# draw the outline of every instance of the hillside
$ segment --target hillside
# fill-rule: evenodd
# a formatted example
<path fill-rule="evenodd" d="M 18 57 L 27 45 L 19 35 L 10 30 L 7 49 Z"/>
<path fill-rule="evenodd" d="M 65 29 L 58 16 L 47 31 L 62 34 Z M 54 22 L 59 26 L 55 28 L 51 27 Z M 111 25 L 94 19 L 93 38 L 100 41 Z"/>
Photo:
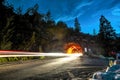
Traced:
<path fill-rule="evenodd" d="M 2 11 L 0 11 L 0 50 L 14 50 L 25 51 L 44 52 L 66 52 L 65 48 L 64 48 L 66 44 L 72 43 L 79 44 L 80 47 L 82 48 L 83 52 L 93 54 L 101 54 L 109 56 L 109 53 L 112 51 L 119 51 L 120 49 L 120 41 L 120 37 L 116 37 L 115 31 L 110 24 L 110 22 L 103 16 L 101 16 L 100 21 L 100 32 L 96 35 L 84 34 L 86 33 L 81 32 L 81 27 L 79 22 L 77 18 L 75 18 L 74 22 L 74 26 L 72 26 L 72 28 L 62 21 L 55 22 L 51 17 L 51 14 L 49 10 L 46 14 L 44 14 L 38 13 L 38 7 L 40 7 L 36 4 L 35 6 L 28 9 L 24 15 L 23 13 L 22 15 L 20 7 L 16 12 L 12 9 L 14 8 L 10 5 L 4 6 L 2 3 L 3 0 L 0 3 L 1 7 L 0 7 Z M 87 50 L 87 51 L 85 50 L 86 48 Z M 95 34 L 95 29 L 94 32 Z"/>

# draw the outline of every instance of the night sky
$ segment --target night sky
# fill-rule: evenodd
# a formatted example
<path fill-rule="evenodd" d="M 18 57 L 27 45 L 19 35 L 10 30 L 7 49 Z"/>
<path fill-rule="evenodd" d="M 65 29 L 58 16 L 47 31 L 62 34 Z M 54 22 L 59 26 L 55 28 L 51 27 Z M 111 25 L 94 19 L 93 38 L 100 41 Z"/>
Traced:
<path fill-rule="evenodd" d="M 116 31 L 118 33 L 120 33 L 120 0 L 8 0 L 9 3 L 14 5 L 14 7 L 15 9 L 19 7 L 20 6 L 23 10 L 23 12 L 24 14 L 27 9 L 27 8 L 32 7 L 37 3 L 39 6 L 39 12 L 41 13 L 45 13 L 49 10 L 51 13 L 52 18 L 56 21 L 56 22 L 60 20 L 65 22 L 69 26 L 71 27 L 74 26 L 74 18 L 77 17 L 78 17 L 79 22 L 81 26 L 81 31 L 85 33 L 89 33 L 91 34 L 93 33 L 93 29 L 96 29 L 97 33 L 99 30 L 99 19 L 101 15 L 103 15 L 110 21 L 112 26 Z"/>

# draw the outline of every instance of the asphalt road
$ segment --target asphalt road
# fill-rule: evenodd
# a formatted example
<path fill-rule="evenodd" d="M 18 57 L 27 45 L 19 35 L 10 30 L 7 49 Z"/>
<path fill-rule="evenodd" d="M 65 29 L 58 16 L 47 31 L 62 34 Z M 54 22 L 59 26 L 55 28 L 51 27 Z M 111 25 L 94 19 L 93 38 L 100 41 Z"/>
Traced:
<path fill-rule="evenodd" d="M 73 57 L 72 58 L 68 57 L 64 57 L 60 58 L 45 60 L 34 60 L 22 62 L 16 62 L 8 64 L 1 64 L 0 67 L 0 80 L 88 80 L 94 72 L 105 69 L 107 67 L 108 63 L 108 61 L 104 59 L 91 57 L 85 56 L 86 57 L 81 57 L 77 58 Z"/>

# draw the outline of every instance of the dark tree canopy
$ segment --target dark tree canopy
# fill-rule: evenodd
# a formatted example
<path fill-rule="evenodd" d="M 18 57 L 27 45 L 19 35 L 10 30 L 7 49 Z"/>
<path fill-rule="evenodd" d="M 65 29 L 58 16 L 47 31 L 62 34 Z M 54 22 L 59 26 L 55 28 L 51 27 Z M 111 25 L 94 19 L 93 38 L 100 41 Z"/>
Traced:
<path fill-rule="evenodd" d="M 101 41 L 104 46 L 104 47 L 106 54 L 104 55 L 109 55 L 109 51 L 110 52 L 116 49 L 115 47 L 115 43 L 114 43 L 116 39 L 116 35 L 115 31 L 108 20 L 103 16 L 101 16 L 100 21 L 100 28 L 98 36 L 99 34 L 99 40 Z"/>
<path fill-rule="evenodd" d="M 75 30 L 76 32 L 80 32 L 81 30 L 80 24 L 77 18 L 75 18 L 74 23 Z"/>
<path fill-rule="evenodd" d="M 5 0 L 1 0 L 0 3 L 0 48 L 3 49 L 7 50 L 8 49 L 17 50 L 36 51 L 44 52 L 55 51 L 62 51 L 63 47 L 63 45 L 70 42 L 74 42 L 78 43 L 84 47 L 82 48 L 86 47 L 91 48 L 92 52 L 97 53 L 101 51 L 102 52 L 104 48 L 106 51 L 107 52 L 116 48 L 114 46 L 118 43 L 120 43 L 120 39 L 117 39 L 116 41 L 116 36 L 115 31 L 108 20 L 103 16 L 101 16 L 100 21 L 100 30 L 98 35 L 97 36 L 94 28 L 93 32 L 95 36 L 94 37 L 88 34 L 82 33 L 80 24 L 77 17 L 74 21 L 74 26 L 71 27 L 66 24 L 66 23 L 62 21 L 58 21 L 57 23 L 53 20 L 52 20 L 50 11 L 49 10 L 46 14 L 42 14 L 38 12 L 38 9 L 39 7 L 37 3 L 35 6 L 31 7 L 27 10 L 25 14 L 22 14 L 22 8 L 19 7 L 16 11 L 15 11 L 11 5 L 7 4 L 7 1 L 5 4 L 7 5 L 3 5 L 3 1 Z M 103 44 L 102 48 L 98 51 L 97 52 L 96 46 L 94 49 L 92 45 L 97 46 L 95 45 L 100 43 L 101 44 L 101 43 Z M 100 42 L 96 41 L 98 40 L 98 37 Z M 116 45 L 118 46 L 116 47 L 120 47 L 120 45 Z M 100 44 L 97 48 L 100 46 L 101 48 L 101 46 Z M 117 48 L 118 49 L 120 48 Z"/>
<path fill-rule="evenodd" d="M 116 39 L 116 35 L 115 31 L 108 20 L 103 16 L 101 16 L 100 21 L 100 28 L 99 35 L 102 40 L 112 40 Z"/>

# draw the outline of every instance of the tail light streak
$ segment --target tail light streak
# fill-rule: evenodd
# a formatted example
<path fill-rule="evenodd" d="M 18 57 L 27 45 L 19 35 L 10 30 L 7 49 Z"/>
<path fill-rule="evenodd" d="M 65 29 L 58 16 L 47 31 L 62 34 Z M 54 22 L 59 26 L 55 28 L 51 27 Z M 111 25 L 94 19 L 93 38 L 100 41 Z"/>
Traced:
<path fill-rule="evenodd" d="M 56 57 L 61 56 L 65 56 L 63 57 L 67 56 L 66 57 L 72 56 L 76 57 L 83 56 L 83 54 L 81 53 L 68 54 L 66 53 L 47 53 L 33 52 L 27 52 L 13 51 L 0 51 L 0 57 L 23 57 L 27 56 L 25 57 L 30 56 L 54 56 Z"/>

